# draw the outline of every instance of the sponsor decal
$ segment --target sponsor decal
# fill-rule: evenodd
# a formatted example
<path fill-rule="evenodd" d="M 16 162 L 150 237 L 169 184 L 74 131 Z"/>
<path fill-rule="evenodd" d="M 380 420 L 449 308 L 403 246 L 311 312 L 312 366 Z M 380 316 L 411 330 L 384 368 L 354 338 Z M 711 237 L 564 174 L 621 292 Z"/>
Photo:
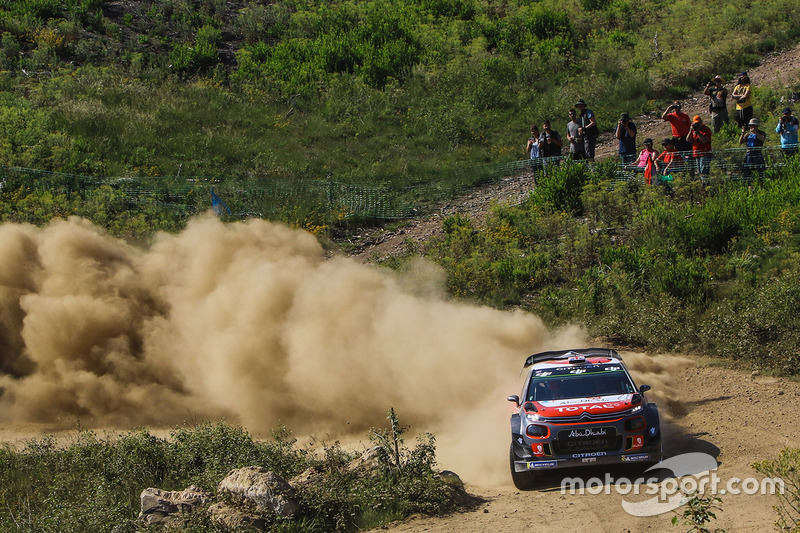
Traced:
<path fill-rule="evenodd" d="M 581 430 L 577 429 L 572 429 L 566 437 L 573 438 L 587 437 L 604 436 L 608 434 L 606 428 L 601 428 L 597 429 L 591 428 L 586 428 Z"/>
<path fill-rule="evenodd" d="M 606 456 L 608 452 L 599 451 L 598 452 L 594 452 L 576 453 L 571 456 L 574 458 L 582 458 L 595 457 Z"/>
<path fill-rule="evenodd" d="M 592 463 L 597 461 L 597 458 L 595 457 L 590 457 L 586 458 L 583 458 L 582 461 L 584 463 Z"/>
<path fill-rule="evenodd" d="M 566 444 L 568 448 L 576 448 L 597 447 L 601 447 L 608 446 L 608 439 L 604 438 L 587 440 L 575 441 L 567 441 Z"/>
<path fill-rule="evenodd" d="M 624 462 L 632 462 L 647 461 L 650 457 L 648 453 L 640 454 L 623 455 L 620 459 Z"/>
<path fill-rule="evenodd" d="M 624 406 L 624 404 L 620 402 L 612 402 L 610 403 L 605 403 L 586 405 L 577 405 L 573 406 L 557 407 L 556 410 L 561 413 L 570 412 L 579 412 L 583 411 L 586 412 L 599 411 L 612 410 Z"/>
<path fill-rule="evenodd" d="M 557 461 L 538 461 L 536 462 L 528 462 L 526 466 L 530 469 L 553 468 L 557 467 Z"/>
<path fill-rule="evenodd" d="M 578 398 L 558 400 L 547 400 L 539 402 L 542 406 L 550 408 L 556 408 L 570 406 L 575 406 L 580 409 L 581 404 L 585 404 L 585 406 L 599 404 L 606 404 L 608 405 L 620 403 L 629 402 L 632 395 L 630 394 L 623 394 L 621 395 L 609 395 L 597 397 L 591 397 L 591 401 L 586 401 L 590 398 Z"/>

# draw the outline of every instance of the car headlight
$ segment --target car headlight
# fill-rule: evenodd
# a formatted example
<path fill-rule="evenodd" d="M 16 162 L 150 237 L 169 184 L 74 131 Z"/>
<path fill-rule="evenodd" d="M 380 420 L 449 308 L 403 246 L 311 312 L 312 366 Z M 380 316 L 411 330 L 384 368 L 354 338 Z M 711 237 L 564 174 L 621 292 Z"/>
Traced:
<path fill-rule="evenodd" d="M 539 438 L 544 437 L 550 432 L 547 426 L 540 425 L 536 424 L 532 424 L 527 427 L 526 432 L 528 436 L 534 438 Z"/>
<path fill-rule="evenodd" d="M 631 410 L 631 413 L 634 414 L 639 412 L 643 410 L 643 406 L 642 405 L 638 405 Z"/>

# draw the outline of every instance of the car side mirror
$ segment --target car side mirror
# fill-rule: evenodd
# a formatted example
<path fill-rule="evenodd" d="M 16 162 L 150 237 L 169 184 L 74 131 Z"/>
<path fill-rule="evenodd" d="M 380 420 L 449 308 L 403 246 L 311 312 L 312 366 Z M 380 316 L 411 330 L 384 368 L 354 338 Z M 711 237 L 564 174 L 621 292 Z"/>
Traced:
<path fill-rule="evenodd" d="M 510 402 L 514 402 L 517 407 L 519 407 L 520 403 L 520 399 L 518 395 L 510 395 L 512 396 L 508 396 L 507 400 Z"/>
<path fill-rule="evenodd" d="M 639 387 L 639 391 L 643 394 L 648 391 L 651 390 L 652 387 L 650 385 L 644 384 Z"/>

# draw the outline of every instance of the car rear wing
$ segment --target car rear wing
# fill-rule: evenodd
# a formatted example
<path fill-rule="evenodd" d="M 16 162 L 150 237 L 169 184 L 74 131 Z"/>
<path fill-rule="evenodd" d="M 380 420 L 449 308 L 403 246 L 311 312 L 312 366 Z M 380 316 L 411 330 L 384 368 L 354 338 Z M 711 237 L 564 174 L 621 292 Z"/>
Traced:
<path fill-rule="evenodd" d="M 582 348 L 578 349 L 573 349 L 549 351 L 537 353 L 529 356 L 526 360 L 523 369 L 528 367 L 538 362 L 552 360 L 556 360 L 563 359 L 568 360 L 574 357 L 604 357 L 615 358 L 621 360 L 621 356 L 614 350 L 606 348 Z"/>

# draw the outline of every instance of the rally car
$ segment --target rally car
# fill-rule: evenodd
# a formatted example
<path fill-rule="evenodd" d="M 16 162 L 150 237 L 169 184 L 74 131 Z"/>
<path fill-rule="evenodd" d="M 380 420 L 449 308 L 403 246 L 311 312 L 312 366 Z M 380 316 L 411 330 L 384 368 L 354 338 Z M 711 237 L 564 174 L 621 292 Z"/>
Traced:
<path fill-rule="evenodd" d="M 514 485 L 520 489 L 531 488 L 537 471 L 595 464 L 619 464 L 635 462 L 654 464 L 660 461 L 662 454 L 660 425 L 657 405 L 648 401 L 645 393 L 651 388 L 648 384 L 637 387 L 618 353 L 614 350 L 602 348 L 578 349 L 542 352 L 528 357 L 523 368 L 530 367 L 520 396 L 509 396 L 508 400 L 514 404 L 511 421 L 510 469 Z"/>

